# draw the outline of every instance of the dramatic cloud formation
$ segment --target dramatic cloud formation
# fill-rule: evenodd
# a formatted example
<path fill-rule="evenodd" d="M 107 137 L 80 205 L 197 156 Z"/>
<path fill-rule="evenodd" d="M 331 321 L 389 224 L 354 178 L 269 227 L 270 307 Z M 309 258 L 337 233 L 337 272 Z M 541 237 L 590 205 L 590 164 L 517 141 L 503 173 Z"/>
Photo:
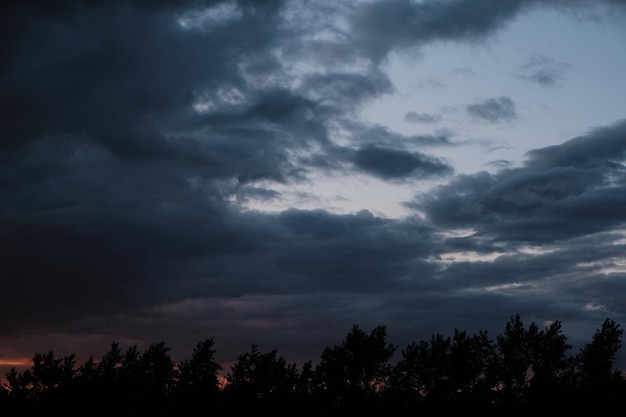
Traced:
<path fill-rule="evenodd" d="M 317 360 L 323 348 L 338 343 L 355 323 L 366 329 L 386 324 L 390 340 L 400 346 L 457 328 L 498 334 L 510 317 L 518 313 L 526 323 L 560 320 L 575 347 L 588 340 L 606 316 L 626 324 L 626 137 L 625 58 L 610 45 L 581 46 L 572 53 L 519 35 L 537 50 L 518 52 L 501 38 L 541 21 L 540 30 L 572 33 L 572 27 L 584 27 L 600 38 L 623 44 L 626 3 L 619 1 L 586 2 L 529 0 L 377 1 L 89 1 L 73 0 L 62 2 L 13 1 L 0 6 L 2 137 L 0 151 L 0 365 L 18 364 L 41 351 L 99 357 L 112 341 L 143 347 L 164 339 L 177 359 L 186 359 L 197 342 L 212 336 L 225 367 L 254 342 L 263 350 L 276 349 L 291 362 Z M 507 51 L 488 62 L 478 55 L 485 50 Z M 424 87 L 424 80 L 438 80 L 436 91 Z M 623 351 L 618 362 L 626 369 Z"/>

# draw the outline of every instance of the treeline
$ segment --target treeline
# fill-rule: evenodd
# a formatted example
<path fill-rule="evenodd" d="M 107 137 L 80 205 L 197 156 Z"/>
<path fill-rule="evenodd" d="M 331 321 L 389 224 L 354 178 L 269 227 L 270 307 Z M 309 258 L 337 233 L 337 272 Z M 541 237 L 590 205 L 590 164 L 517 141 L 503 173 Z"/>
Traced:
<path fill-rule="evenodd" d="M 434 334 L 430 339 L 411 343 L 402 350 L 394 362 L 399 347 L 388 342 L 386 326 L 378 326 L 368 333 L 355 324 L 340 344 L 323 350 L 316 366 L 311 360 L 299 366 L 286 361 L 276 350 L 260 352 L 257 345 L 252 344 L 249 351 L 241 354 L 222 379 L 219 375 L 223 368 L 215 359 L 214 339 L 206 339 L 196 345 L 190 359 L 175 364 L 169 354 L 170 350 L 164 342 L 154 343 L 142 352 L 135 345 L 124 351 L 116 341 L 100 360 L 90 359 L 78 367 L 74 354 L 58 359 L 53 352 L 34 355 L 32 367 L 22 372 L 12 369 L 0 387 L 0 410 L 39 411 L 60 411 L 67 415 L 110 413 L 118 411 L 184 415 L 191 412 L 282 411 L 302 414 L 339 411 L 382 412 L 403 415 L 416 412 L 438 412 L 445 410 L 495 412 L 547 411 L 545 406 L 556 406 L 562 411 L 575 411 L 587 407 L 612 409 L 626 398 L 626 384 L 622 375 L 614 366 L 623 331 L 613 320 L 606 319 L 590 341 L 574 355 L 568 354 L 572 347 L 557 321 L 542 329 L 534 323 L 525 326 L 517 314 L 508 321 L 502 333 L 492 340 L 484 330 L 474 335 L 455 329 L 452 335 Z"/>

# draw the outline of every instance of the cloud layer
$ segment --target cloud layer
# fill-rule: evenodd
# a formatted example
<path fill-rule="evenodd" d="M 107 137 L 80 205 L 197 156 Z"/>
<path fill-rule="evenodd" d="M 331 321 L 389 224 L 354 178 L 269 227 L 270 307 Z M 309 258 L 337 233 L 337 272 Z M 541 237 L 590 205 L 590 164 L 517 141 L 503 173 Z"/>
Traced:
<path fill-rule="evenodd" d="M 96 356 L 112 341 L 147 344 L 163 339 L 184 355 L 200 340 L 214 336 L 218 353 L 228 362 L 254 342 L 294 360 L 317 359 L 323 347 L 338 342 L 355 322 L 364 328 L 380 324 L 388 325 L 391 340 L 400 345 L 456 328 L 496 332 L 517 312 L 527 321 L 563 320 L 566 333 L 587 339 L 607 316 L 624 323 L 626 220 L 626 120 L 593 130 L 559 144 L 530 150 L 523 165 L 460 175 L 440 150 L 464 145 L 447 134 L 404 135 L 359 119 L 355 114 L 367 103 L 396 91 L 383 66 L 389 54 L 438 42 L 476 42 L 489 38 L 526 10 L 567 3 L 538 1 L 387 1 L 362 4 L 288 1 L 166 2 L 74 2 L 8 2 L 1 6 L 4 58 L 0 68 L 0 99 L 3 115 L 0 167 L 0 313 L 0 358 L 14 358 L 49 349 Z M 386 218 L 364 209 L 345 214 L 299 206 L 277 212 L 247 210 L 240 202 L 279 200 L 283 189 L 297 189 L 321 176 L 363 175 L 374 180 L 417 187 L 425 181 L 439 182 L 404 204 L 411 214 L 403 218 Z M 487 123 L 513 122 L 519 117 L 514 96 L 505 95 L 466 100 L 469 115 Z M 550 87 L 563 73 L 548 60 L 545 67 L 529 68 L 528 78 Z M 409 122 L 441 122 L 441 118 L 427 113 L 403 113 Z M 605 0 L 604 5 L 623 14 L 625 2 Z M 567 10 L 588 11 L 583 2 L 568 3 Z"/>

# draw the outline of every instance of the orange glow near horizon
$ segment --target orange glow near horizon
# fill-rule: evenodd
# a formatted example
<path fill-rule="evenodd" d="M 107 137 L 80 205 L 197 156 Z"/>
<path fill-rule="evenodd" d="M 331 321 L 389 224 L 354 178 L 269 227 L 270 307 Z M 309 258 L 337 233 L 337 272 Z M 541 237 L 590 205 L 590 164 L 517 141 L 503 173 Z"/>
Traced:
<path fill-rule="evenodd" d="M 8 358 L 0 358 L 0 385 L 3 385 L 7 381 L 6 377 L 7 373 L 11 371 L 12 368 L 21 373 L 32 366 L 32 358 Z"/>
<path fill-rule="evenodd" d="M 32 358 L 10 358 L 6 359 L 0 359 L 0 366 L 30 366 L 32 363 Z"/>

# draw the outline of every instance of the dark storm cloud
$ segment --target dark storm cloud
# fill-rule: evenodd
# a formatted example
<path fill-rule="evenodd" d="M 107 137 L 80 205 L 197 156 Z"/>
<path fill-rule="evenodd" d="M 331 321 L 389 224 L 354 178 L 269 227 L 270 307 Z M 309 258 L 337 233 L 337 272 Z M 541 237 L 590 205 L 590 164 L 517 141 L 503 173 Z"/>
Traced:
<path fill-rule="evenodd" d="M 502 96 L 504 97 L 486 99 L 478 103 L 468 105 L 466 109 L 469 114 L 475 118 L 487 121 L 492 123 L 496 123 L 500 121 L 510 121 L 517 118 L 515 107 L 515 103 L 510 97 Z"/>
<path fill-rule="evenodd" d="M 449 133 L 404 135 L 352 119 L 363 104 L 396 90 L 376 63 L 394 49 L 417 47 L 439 40 L 475 41 L 486 38 L 534 1 L 368 2 L 357 7 L 325 6 L 309 14 L 288 8 L 293 2 L 144 1 L 76 2 L 3 2 L 0 40 L 4 54 L 0 67 L 0 103 L 3 113 L 0 165 L 0 313 L 1 355 L 26 355 L 61 346 L 73 353 L 84 344 L 100 350 L 116 339 L 143 345 L 165 339 L 185 355 L 202 338 L 216 337 L 220 356 L 231 360 L 255 342 L 266 342 L 290 359 L 315 359 L 323 347 L 337 343 L 355 322 L 368 327 L 389 322 L 395 343 L 411 342 L 454 326 L 480 329 L 505 322 L 515 306 L 528 313 L 550 305 L 545 317 L 558 319 L 574 310 L 546 300 L 550 295 L 516 298 L 495 287 L 520 281 L 521 276 L 538 283 L 542 272 L 575 274 L 571 260 L 585 261 L 595 278 L 603 277 L 614 294 L 624 294 L 622 283 L 601 275 L 623 248 L 617 229 L 624 225 L 624 123 L 601 129 L 558 146 L 531 151 L 525 167 L 459 176 L 410 203 L 419 215 L 392 221 L 365 211 L 345 215 L 296 208 L 274 214 L 243 210 L 236 202 L 280 200 L 284 195 L 271 187 L 277 183 L 294 192 L 320 168 L 325 173 L 360 171 L 387 180 L 444 179 L 454 171 L 447 162 L 421 152 L 423 147 L 456 147 Z M 475 111 L 493 121 L 512 119 L 515 109 L 507 99 L 479 104 Z M 576 244 L 535 258 L 509 252 L 527 243 L 556 245 L 565 239 Z M 494 262 L 446 263 L 452 251 L 506 254 Z M 347 27 L 338 28 L 320 18 L 330 9 L 346 13 Z M 577 302 L 588 302 L 574 288 L 591 291 L 589 280 L 581 280 L 566 294 Z M 450 238 L 447 229 L 472 229 L 466 238 Z M 332 40 L 311 40 L 325 29 L 333 33 Z M 305 347 L 311 356 L 290 356 Z M 334 133 L 348 143 L 336 143 Z"/>
<path fill-rule="evenodd" d="M 119 312 L 190 294 L 183 284 L 185 276 L 193 280 L 193 261 L 227 252 L 251 250 L 255 245 L 253 236 L 238 229 L 246 224 L 223 204 L 219 184 L 185 182 L 179 167 L 158 163 L 129 164 L 123 161 L 112 161 L 110 154 L 99 155 L 88 148 L 85 155 L 63 155 L 68 166 L 26 182 L 22 175 L 21 183 L 8 185 L 11 180 L 2 176 L 3 192 L 2 221 L 3 227 L 2 242 L 5 271 L 15 285 L 12 292 L 3 292 L 2 310 L 35 323 L 39 320 L 65 322 L 80 309 L 87 315 L 104 313 L 112 308 Z M 41 300 L 29 291 L 31 287 L 41 289 Z M 34 312 L 51 308 L 49 313 L 40 316 Z M 160 286 L 179 289 L 161 293 Z M 168 281 L 176 274 L 181 280 Z M 40 279 L 47 285 L 37 285 Z M 7 161 L 5 167 L 13 168 Z M 58 304 L 64 308 L 54 308 Z"/>
<path fill-rule="evenodd" d="M 413 256 L 419 254 L 423 256 L 431 252 L 432 248 L 420 239 L 432 234 L 432 229 L 426 225 L 418 223 L 383 220 L 364 210 L 354 215 L 333 215 L 323 211 L 289 210 L 279 215 L 277 219 L 293 234 L 294 239 L 289 241 L 289 246 L 277 252 L 277 261 L 288 276 L 300 277 L 299 281 L 308 277 L 311 290 L 362 292 L 379 291 L 386 292 L 391 286 L 402 285 L 402 277 L 415 272 L 415 265 L 411 266 Z M 423 265 L 424 271 L 433 268 Z M 380 258 L 387 258 L 386 262 L 381 263 Z"/>
<path fill-rule="evenodd" d="M 14 292 L 3 292 L 3 311 L 32 323 L 70 320 L 81 307 L 88 316 L 114 308 L 120 312 L 187 295 L 185 278 L 197 279 L 195 260 L 254 247 L 256 228 L 235 213 L 225 201 L 237 192 L 237 185 L 258 177 L 282 180 L 296 171 L 286 158 L 286 147 L 299 147 L 293 136 L 305 132 L 315 140 L 324 139 L 323 127 L 311 121 L 312 103 L 280 88 L 251 92 L 236 64 L 241 57 L 232 53 L 235 43 L 241 56 L 256 56 L 276 43 L 277 30 L 265 26 L 272 18 L 270 11 L 241 3 L 241 16 L 225 25 L 204 30 L 184 30 L 176 20 L 173 8 L 144 3 L 102 3 L 68 2 L 58 9 L 34 2 L 4 5 L 10 17 L 3 30 L 10 33 L 2 74 L 0 101 L 5 113 L 1 158 L 2 239 L 7 275 L 14 285 Z M 196 101 L 217 101 L 225 92 L 234 91 L 249 99 L 244 103 L 221 101 L 219 111 L 197 113 L 192 106 Z M 181 277 L 179 292 L 162 290 L 171 287 L 171 273 Z M 55 314 L 36 314 L 37 308 L 51 308 Z M 40 288 L 40 295 L 28 294 L 28 287 Z M 41 278 L 50 285 L 34 284 Z"/>
<path fill-rule="evenodd" d="M 390 50 L 397 48 L 411 48 L 437 40 L 456 40 L 465 41 L 480 40 L 500 28 L 510 19 L 520 12 L 528 1 L 517 0 L 504 2 L 494 0 L 477 2 L 468 0 L 446 2 L 434 1 L 414 2 L 407 0 L 392 0 L 394 1 L 368 3 L 360 7 L 352 22 L 356 46 L 376 60 L 384 58 Z"/>
<path fill-rule="evenodd" d="M 462 175 L 436 190 L 432 195 L 419 198 L 415 205 L 426 212 L 428 218 L 436 224 L 446 227 L 474 227 L 478 235 L 485 236 L 494 241 L 527 242 L 539 243 L 557 241 L 609 230 L 623 225 L 626 220 L 624 215 L 626 207 L 626 171 L 622 162 L 626 156 L 626 122 L 621 121 L 613 126 L 595 130 L 584 136 L 575 138 L 560 145 L 529 151 L 526 165 L 521 168 L 504 169 L 495 174 L 483 172 L 472 175 Z"/>
<path fill-rule="evenodd" d="M 592 169 L 592 168 L 605 169 L 609 172 L 613 171 L 620 172 L 623 167 L 621 163 L 626 155 L 626 120 L 616 122 L 613 126 L 597 128 L 593 130 L 587 135 L 572 139 L 560 145 L 534 150 L 527 152 L 529 158 L 528 166 L 532 168 L 543 169 L 558 167 L 564 167 L 577 166 Z"/>
<path fill-rule="evenodd" d="M 75 8 L 62 9 L 51 14 L 37 13 L 11 24 L 13 45 L 22 45 L 20 49 L 10 47 L 2 79 L 2 105 L 7 111 L 3 148 L 12 152 L 44 137 L 68 135 L 97 143 L 121 158 L 155 158 L 197 165 L 200 175 L 223 177 L 235 176 L 243 180 L 266 177 L 278 180 L 295 172 L 285 156 L 286 140 L 292 148 L 300 145 L 291 139 L 306 131 L 307 137 L 324 138 L 324 127 L 305 113 L 313 107 L 307 99 L 279 88 L 256 89 L 245 80 L 248 74 L 239 69 L 238 64 L 248 58 L 252 61 L 276 45 L 280 31 L 266 26 L 274 17 L 266 10 L 242 4 L 241 16 L 224 25 L 201 30 L 187 30 L 161 8 L 111 2 L 89 6 L 82 2 Z M 198 115 L 191 105 L 195 103 L 219 108 Z M 31 9 L 16 6 L 15 15 L 19 16 Z M 240 97 L 244 103 L 237 102 L 228 96 Z"/>
<path fill-rule="evenodd" d="M 279 198 L 277 192 L 248 184 L 259 179 L 283 182 L 306 177 L 306 166 L 294 165 L 291 153 L 305 152 L 313 145 L 322 158 L 335 148 L 329 144 L 327 121 L 378 95 L 392 91 L 388 79 L 379 72 L 349 73 L 334 72 L 304 77 L 298 91 L 279 83 L 263 84 L 258 77 L 274 76 L 281 81 L 282 62 L 268 58 L 270 49 L 282 46 L 281 26 L 271 8 L 259 10 L 255 3 L 233 3 L 239 9 L 227 23 L 183 27 L 170 13 L 192 20 L 198 11 L 157 6 L 146 3 L 73 3 L 44 10 L 34 3 L 6 6 L 12 17 L 3 29 L 11 34 L 2 71 L 1 100 L 6 113 L 0 161 L 3 275 L 11 289 L 2 294 L 2 311 L 16 320 L 4 322 L 1 330 L 4 335 L 26 328 L 76 332 L 76 326 L 109 321 L 104 318 L 113 311 L 117 317 L 199 297 L 236 296 L 252 293 L 292 293 L 352 288 L 359 279 L 371 280 L 364 288 L 379 289 L 398 273 L 409 269 L 408 253 L 415 253 L 415 237 L 399 238 L 408 232 L 379 222 L 375 217 L 342 218 L 326 213 L 287 213 L 280 217 L 238 213 L 230 199 Z M 445 169 L 427 158 L 403 153 L 412 158 L 413 170 Z M 302 235 L 299 221 L 316 223 L 318 236 Z M 339 231 L 351 234 L 341 237 L 324 234 L 324 225 L 345 224 Z M 103 324 L 99 331 L 114 337 L 121 331 Z M 427 136 L 413 138 L 415 142 L 446 141 Z M 390 265 L 377 263 L 377 258 L 389 259 Z"/>
<path fill-rule="evenodd" d="M 392 51 L 398 49 L 416 48 L 434 41 L 480 42 L 491 36 L 520 14 L 533 8 L 544 7 L 570 11 L 587 11 L 597 6 L 613 6 L 621 12 L 625 12 L 622 0 L 605 0 L 592 5 L 585 1 L 515 0 L 508 1 L 488 0 L 479 1 L 469 0 L 444 1 L 430 0 L 418 2 L 407 0 L 392 0 L 381 2 L 373 2 L 364 4 L 351 19 L 353 37 L 352 41 L 356 49 L 376 62 L 382 60 Z"/>
<path fill-rule="evenodd" d="M 246 102 L 232 108 L 209 111 L 202 115 L 202 131 L 194 133 L 194 141 L 198 144 L 195 149 L 211 157 L 217 170 L 216 175 L 236 178 L 242 183 L 265 178 L 283 182 L 291 178 L 298 178 L 302 176 L 302 167 L 296 167 L 290 157 L 290 153 L 299 149 L 303 151 L 314 145 L 326 149 L 329 145 L 325 122 L 329 115 L 330 110 L 307 98 L 281 88 L 261 91 L 251 95 Z"/>
<path fill-rule="evenodd" d="M 354 154 L 353 159 L 355 166 L 371 174 L 384 179 L 399 179 L 408 177 L 425 178 L 432 176 L 446 175 L 452 173 L 453 169 L 446 163 L 431 157 L 421 154 L 392 149 L 372 147 L 359 148 Z"/>
<path fill-rule="evenodd" d="M 15 30 L 12 34 L 16 45 L 22 45 L 22 49 L 14 51 L 10 49 L 8 57 L 13 64 L 3 72 L 3 107 L 10 111 L 6 146 L 16 146 L 45 134 L 89 134 L 121 155 L 138 156 L 147 153 L 153 155 L 164 154 L 171 150 L 160 131 L 154 128 L 155 117 L 165 124 L 172 121 L 171 111 L 183 106 L 191 92 L 183 88 L 185 84 L 201 81 L 203 65 L 199 62 L 201 41 L 177 29 L 174 22 L 167 22 L 159 15 L 147 14 L 141 20 L 121 7 L 82 9 L 51 19 L 35 15 L 22 19 L 16 18 Z M 213 68 L 213 75 L 225 75 L 224 68 Z M 105 30 L 112 22 L 117 26 L 115 31 Z M 160 43 L 163 48 L 144 47 Z M 180 65 L 182 61 L 193 65 Z"/>

